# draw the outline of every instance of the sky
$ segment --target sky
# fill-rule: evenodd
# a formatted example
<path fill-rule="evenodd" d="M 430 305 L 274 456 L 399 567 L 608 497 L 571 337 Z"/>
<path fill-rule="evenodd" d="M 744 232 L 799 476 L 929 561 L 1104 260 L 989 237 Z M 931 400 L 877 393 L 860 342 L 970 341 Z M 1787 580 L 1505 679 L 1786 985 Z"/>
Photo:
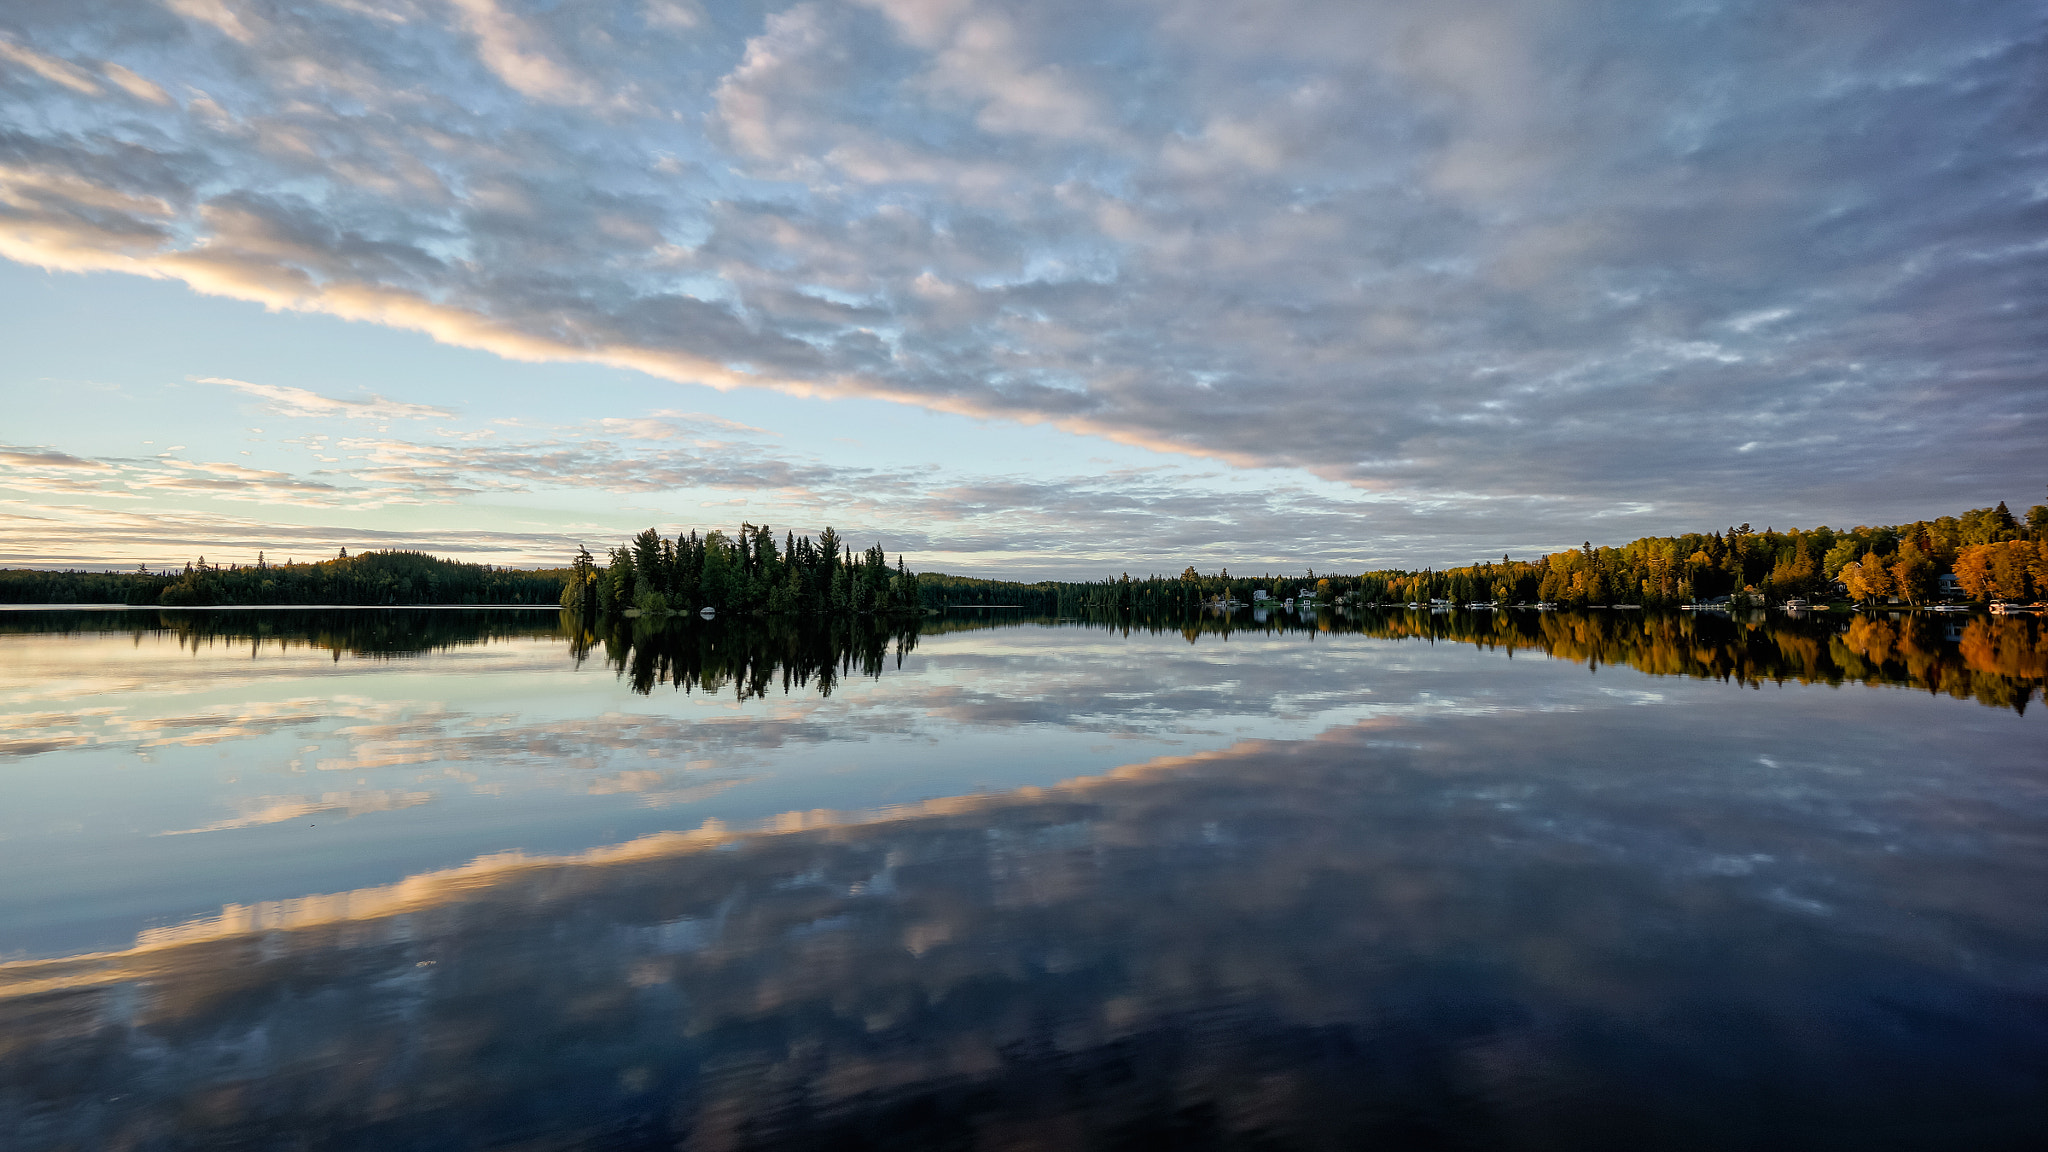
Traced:
<path fill-rule="evenodd" d="M 2048 2 L 1637 3 L 1566 0 L 818 0 L 764 4 L 691 0 L 9 0 L 0 19 L 0 565 L 108 567 L 292 559 L 395 546 L 494 564 L 553 565 L 637 533 L 756 524 L 878 543 L 919 570 L 1024 577 L 1447 565 L 1682 530 L 1888 523 L 2048 497 Z"/>

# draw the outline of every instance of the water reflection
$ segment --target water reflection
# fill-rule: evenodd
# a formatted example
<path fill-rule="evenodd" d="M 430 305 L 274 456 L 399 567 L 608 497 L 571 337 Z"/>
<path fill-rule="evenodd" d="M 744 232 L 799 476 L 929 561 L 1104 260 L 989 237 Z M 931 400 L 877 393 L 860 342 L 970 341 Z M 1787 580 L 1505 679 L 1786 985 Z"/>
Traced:
<path fill-rule="evenodd" d="M 2028 702 L 2043 680 L 2043 643 L 2035 620 L 1420 613 L 1023 622 L 931 618 L 910 629 L 797 632 L 745 619 L 588 633 L 553 613 L 0 613 L 0 1133 L 13 1148 L 1665 1147 L 2033 1147 L 2048 1127 L 2047 779 Z M 1860 682 L 1922 691 L 1827 691 Z"/>
<path fill-rule="evenodd" d="M 2047 793 L 2029 728 L 1922 698 L 1738 693 L 1711 709 L 1618 709 L 1599 718 L 1547 711 L 1370 720 L 1308 740 L 1252 741 L 1038 789 L 936 801 L 865 817 L 791 816 L 772 831 L 668 833 L 565 857 L 501 855 L 359 891 L 246 906 L 151 934 L 126 952 L 0 965 L 0 1125 L 18 1147 L 601 1148 L 1078 1147 L 2032 1147 L 2048 1127 L 2040 1086 L 2048 1069 L 2048 926 L 2037 897 L 2048 888 Z"/>
<path fill-rule="evenodd" d="M 339 657 L 408 657 L 502 639 L 561 635 L 559 609 L 515 610 L 435 607 L 356 609 L 244 609 L 0 611 L 0 637 L 31 635 L 93 635 L 168 636 L 192 651 L 226 645 L 248 645 L 251 650 L 319 649 Z"/>
<path fill-rule="evenodd" d="M 1677 675 L 1758 685 L 1764 682 L 1909 686 L 2021 712 L 2048 681 L 2048 637 L 2035 617 L 1943 616 L 1924 613 L 1746 613 L 1739 619 L 1718 612 L 1564 611 L 1263 612 L 1100 623 L 1096 626 L 1180 633 L 1192 644 L 1204 637 L 1240 634 L 1306 632 L 1469 644 L 1510 655 L 1531 652 L 1593 666 L 1621 665 L 1654 675 Z"/>
<path fill-rule="evenodd" d="M 878 622 L 856 618 L 808 624 L 782 618 L 767 620 L 730 617 L 721 622 L 703 622 L 690 617 L 644 618 L 587 624 L 562 612 L 559 627 L 569 636 L 572 655 L 579 662 L 596 653 L 640 694 L 648 694 L 662 684 L 686 691 L 720 692 L 728 689 L 741 700 L 806 689 L 828 698 L 843 675 L 879 678 L 887 666 L 901 667 L 904 654 L 914 649 L 921 629 L 919 620 Z"/>
<path fill-rule="evenodd" d="M 579 655 L 601 645 L 608 661 L 644 693 L 661 683 L 693 688 L 733 688 L 740 697 L 764 695 L 779 679 L 782 690 L 813 684 L 828 695 L 836 676 L 855 669 L 872 678 L 915 647 L 918 636 L 1005 627 L 1062 626 L 1115 632 L 1178 633 L 1190 642 L 1263 634 L 1328 634 L 1461 643 L 1507 654 L 1536 653 L 1593 666 L 1622 665 L 1655 675 L 1677 675 L 1758 685 L 1765 682 L 1909 686 L 2021 712 L 2048 681 L 2048 639 L 2034 617 L 1947 617 L 1916 613 L 1789 616 L 1756 612 L 1738 620 L 1721 613 L 1563 612 L 1375 612 L 1362 614 L 1264 611 L 1240 614 L 1207 613 L 1193 617 L 1083 619 L 952 617 L 884 630 L 850 626 L 814 631 L 745 622 L 717 627 L 683 620 L 661 628 L 631 621 L 602 636 L 584 632 L 575 642 Z"/>
<path fill-rule="evenodd" d="M 1740 620 L 1716 613 L 1608 612 L 1498 612 L 1372 616 L 1358 623 L 1359 630 L 1374 636 L 1451 640 L 1514 653 L 1528 650 L 1592 665 L 1624 665 L 1655 675 L 1681 675 L 1739 682 L 1902 685 L 2021 711 L 2048 680 L 2048 642 L 2035 618 L 1978 616 L 1961 619 L 1918 613 L 1785 616 L 1755 612 Z"/>
<path fill-rule="evenodd" d="M 741 617 L 703 623 L 693 617 L 618 621 L 598 630 L 559 612 L 456 609 L 341 611 L 149 611 L 0 612 L 0 634 L 169 635 L 192 647 L 240 643 L 321 649 L 334 656 L 409 656 L 515 638 L 561 638 L 576 662 L 598 658 L 642 695 L 661 687 L 731 693 L 739 700 L 807 690 L 826 696 L 848 674 L 876 679 L 914 650 L 920 637 L 1016 627 L 1071 627 L 1120 634 L 1180 634 L 1190 643 L 1259 635 L 1340 635 L 1467 644 L 1508 655 L 1534 653 L 1593 666 L 1622 665 L 1655 675 L 1677 675 L 1759 685 L 1765 682 L 1908 686 L 2021 712 L 2048 684 L 2048 634 L 2035 616 L 1941 616 L 1923 613 L 1750 614 L 1575 611 L 1206 612 L 1193 617 L 1028 618 L 1010 613 L 965 613 L 886 623 L 857 620 L 816 627 Z"/>

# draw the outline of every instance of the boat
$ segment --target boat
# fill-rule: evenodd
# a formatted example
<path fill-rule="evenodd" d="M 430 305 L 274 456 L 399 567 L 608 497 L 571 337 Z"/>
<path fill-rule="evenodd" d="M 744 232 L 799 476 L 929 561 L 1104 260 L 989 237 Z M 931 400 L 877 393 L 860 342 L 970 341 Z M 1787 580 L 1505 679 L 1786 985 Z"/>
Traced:
<path fill-rule="evenodd" d="M 709 606 L 702 607 L 698 615 L 705 620 L 710 620 L 714 618 L 716 613 L 715 607 Z"/>

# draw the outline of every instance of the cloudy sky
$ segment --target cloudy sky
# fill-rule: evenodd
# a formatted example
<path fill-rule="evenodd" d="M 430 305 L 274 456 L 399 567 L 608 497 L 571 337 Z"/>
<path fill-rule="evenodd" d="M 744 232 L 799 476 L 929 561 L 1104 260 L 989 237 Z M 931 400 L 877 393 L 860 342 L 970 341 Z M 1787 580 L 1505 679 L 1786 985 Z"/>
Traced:
<path fill-rule="evenodd" d="M 2048 2 L 1599 2 L 1572 0 L 807 0 L 761 4 L 707 0 L 9 0 L 0 25 L 0 564 L 164 564 L 402 545 L 496 563 L 550 563 L 638 530 L 753 522 L 879 541 L 920 569 L 1019 575 L 1441 564 L 1696 527 L 1878 523 L 2044 497 L 2048 419 Z"/>

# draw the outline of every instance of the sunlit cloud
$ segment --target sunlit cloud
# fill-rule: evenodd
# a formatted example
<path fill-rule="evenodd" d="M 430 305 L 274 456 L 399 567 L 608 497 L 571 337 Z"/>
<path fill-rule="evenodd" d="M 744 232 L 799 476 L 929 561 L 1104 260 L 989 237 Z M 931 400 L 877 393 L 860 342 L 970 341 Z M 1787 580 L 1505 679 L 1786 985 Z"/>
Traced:
<path fill-rule="evenodd" d="M 506 532 L 455 527 L 433 530 L 399 530 L 348 524 L 294 523 L 214 511 L 161 508 L 111 508 L 82 504 L 41 504 L 0 499 L 0 566 L 176 567 L 201 556 L 252 562 L 260 551 L 275 559 L 321 560 L 333 557 L 338 550 L 397 549 L 424 551 L 454 559 L 517 566 L 555 567 L 574 555 L 580 539 L 562 531 Z M 594 544 L 604 537 L 585 535 Z"/>
<path fill-rule="evenodd" d="M 88 459 L 61 452 L 46 450 L 0 447 L 0 463 L 11 469 L 35 470 L 84 471 L 109 471 L 113 467 L 104 461 Z"/>
<path fill-rule="evenodd" d="M 198 382 L 225 386 L 268 401 L 271 412 L 288 417 L 315 418 L 342 418 L 374 421 L 444 419 L 456 415 L 451 409 L 389 400 L 374 395 L 362 401 L 326 397 L 298 387 L 260 384 L 219 377 L 203 377 Z"/>
<path fill-rule="evenodd" d="M 98 96 L 102 90 L 84 70 L 70 63 L 41 53 L 19 44 L 4 36 L 0 36 L 0 60 L 25 70 L 62 87 L 87 96 Z"/>

